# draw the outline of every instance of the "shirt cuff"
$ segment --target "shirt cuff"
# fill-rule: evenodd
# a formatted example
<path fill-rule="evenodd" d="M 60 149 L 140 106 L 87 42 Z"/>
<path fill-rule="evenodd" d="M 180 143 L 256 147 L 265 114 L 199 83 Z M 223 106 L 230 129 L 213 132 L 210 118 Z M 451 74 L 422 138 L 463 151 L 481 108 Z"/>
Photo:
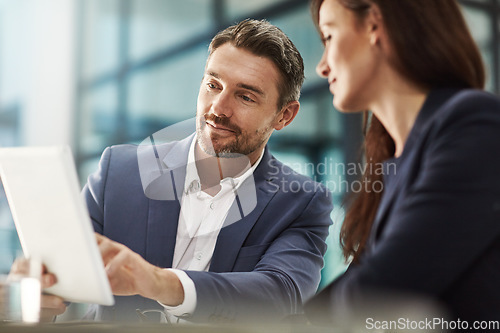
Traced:
<path fill-rule="evenodd" d="M 172 269 L 168 268 L 168 270 L 176 274 L 180 281 L 182 285 L 184 292 L 184 302 L 177 306 L 169 306 L 165 305 L 160 302 L 157 302 L 163 306 L 168 313 L 175 316 L 182 317 L 191 315 L 194 311 L 196 307 L 197 302 L 197 298 L 195 286 L 192 280 L 184 271 L 176 269 Z"/>

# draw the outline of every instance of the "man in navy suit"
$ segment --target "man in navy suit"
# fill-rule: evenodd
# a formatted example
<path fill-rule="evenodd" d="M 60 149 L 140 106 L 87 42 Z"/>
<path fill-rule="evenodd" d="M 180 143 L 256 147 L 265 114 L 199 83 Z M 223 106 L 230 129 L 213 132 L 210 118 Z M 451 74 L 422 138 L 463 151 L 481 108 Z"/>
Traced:
<path fill-rule="evenodd" d="M 278 319 L 290 314 L 299 313 L 303 302 L 313 296 L 319 284 L 332 208 L 331 197 L 324 187 L 301 175 L 295 173 L 272 156 L 266 146 L 273 131 L 282 129 L 292 122 L 299 109 L 298 99 L 304 76 L 302 58 L 293 44 L 279 29 L 264 21 L 246 20 L 221 32 L 212 40 L 198 99 L 195 132 L 183 139 L 160 144 L 152 137 L 139 146 L 125 145 L 108 148 L 103 154 L 98 171 L 89 177 L 84 193 L 97 237 L 112 289 L 116 297 L 116 306 L 97 308 L 95 318 L 103 320 L 135 320 L 159 311 L 169 320 L 181 318 L 197 322 L 242 320 L 256 317 Z"/>

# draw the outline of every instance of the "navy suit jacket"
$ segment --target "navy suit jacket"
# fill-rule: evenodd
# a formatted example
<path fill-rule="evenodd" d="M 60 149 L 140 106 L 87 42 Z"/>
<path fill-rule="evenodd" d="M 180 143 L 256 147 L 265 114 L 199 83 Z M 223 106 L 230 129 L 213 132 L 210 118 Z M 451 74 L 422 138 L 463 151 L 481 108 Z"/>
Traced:
<path fill-rule="evenodd" d="M 363 300 L 373 293 L 408 293 L 432 298 L 445 305 L 451 313 L 452 317 L 470 321 L 471 326 L 473 320 L 500 320 L 500 100 L 496 96 L 477 90 L 437 89 L 430 92 L 410 133 L 401 156 L 386 161 L 384 165 L 389 173 L 384 175 L 384 191 L 365 251 L 358 265 L 352 264 L 344 274 L 321 292 L 306 305 L 306 313 L 313 322 L 327 322 L 340 312 L 353 305 L 355 300 Z"/>
<path fill-rule="evenodd" d="M 197 295 L 197 308 L 189 320 L 196 321 L 217 321 L 236 320 L 255 315 L 270 315 L 276 318 L 301 311 L 302 302 L 313 296 L 320 281 L 320 272 L 326 247 L 325 241 L 331 221 L 330 215 L 332 207 L 331 196 L 325 188 L 312 180 L 296 173 L 272 157 L 266 148 L 263 158 L 254 172 L 257 203 L 251 212 L 241 212 L 241 201 L 246 198 L 238 196 L 231 209 L 242 213 L 243 218 L 222 228 L 218 237 L 209 272 L 186 271 L 195 284 Z M 155 200 L 147 197 L 141 183 L 137 154 L 137 145 L 120 145 L 106 149 L 101 159 L 99 169 L 89 177 L 84 193 L 95 231 L 127 246 L 151 263 L 164 268 L 171 267 L 174 251 L 180 207 L 179 200 Z M 159 159 L 163 164 L 164 180 L 176 189 L 174 195 L 178 199 L 184 186 L 185 168 L 192 136 L 184 140 L 156 146 Z M 100 307 L 97 317 L 103 320 L 137 320 L 136 308 L 142 309 L 161 308 L 156 302 L 136 296 L 132 297 L 116 297 L 116 305 L 112 307 Z"/>

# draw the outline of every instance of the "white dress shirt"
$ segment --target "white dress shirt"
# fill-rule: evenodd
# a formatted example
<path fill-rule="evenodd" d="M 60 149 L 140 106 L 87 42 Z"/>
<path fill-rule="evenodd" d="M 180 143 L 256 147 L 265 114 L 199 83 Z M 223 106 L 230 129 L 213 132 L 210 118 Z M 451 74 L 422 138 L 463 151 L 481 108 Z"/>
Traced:
<path fill-rule="evenodd" d="M 171 272 L 172 271 L 177 275 L 184 289 L 184 299 L 183 303 L 175 307 L 164 306 L 167 313 L 176 316 L 192 314 L 196 306 L 196 292 L 194 283 L 183 270 L 208 271 L 219 233 L 230 208 L 234 201 L 236 191 L 247 178 L 251 175 L 262 159 L 264 150 L 255 164 L 238 177 L 226 177 L 220 181 L 220 191 L 214 196 L 202 191 L 195 158 L 195 147 L 197 140 L 196 135 L 191 144 L 188 155 L 188 162 L 179 218 L 176 241 Z"/>

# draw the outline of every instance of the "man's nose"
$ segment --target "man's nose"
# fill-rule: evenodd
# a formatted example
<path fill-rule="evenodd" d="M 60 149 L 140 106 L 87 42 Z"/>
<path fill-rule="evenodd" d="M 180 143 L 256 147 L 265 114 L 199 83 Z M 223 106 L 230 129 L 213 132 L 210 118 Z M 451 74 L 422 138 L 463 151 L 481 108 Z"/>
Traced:
<path fill-rule="evenodd" d="M 222 91 L 222 92 L 218 94 L 212 105 L 212 113 L 219 117 L 226 117 L 228 118 L 232 116 L 233 110 L 233 102 L 229 93 Z"/>

